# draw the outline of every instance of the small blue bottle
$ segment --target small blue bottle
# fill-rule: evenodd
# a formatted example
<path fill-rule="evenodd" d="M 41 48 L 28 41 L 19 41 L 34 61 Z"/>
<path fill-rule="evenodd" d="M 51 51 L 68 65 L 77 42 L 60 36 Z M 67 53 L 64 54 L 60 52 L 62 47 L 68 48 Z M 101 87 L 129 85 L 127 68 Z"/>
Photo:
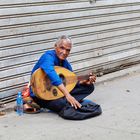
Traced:
<path fill-rule="evenodd" d="M 19 116 L 23 115 L 23 102 L 22 93 L 20 92 L 19 91 L 16 99 L 16 111 Z"/>

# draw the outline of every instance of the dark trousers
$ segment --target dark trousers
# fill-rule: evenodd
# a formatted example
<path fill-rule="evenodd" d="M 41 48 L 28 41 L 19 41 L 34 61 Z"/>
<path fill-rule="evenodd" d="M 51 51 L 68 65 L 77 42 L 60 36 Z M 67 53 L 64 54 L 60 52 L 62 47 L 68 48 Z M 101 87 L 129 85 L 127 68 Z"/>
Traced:
<path fill-rule="evenodd" d="M 46 108 L 56 112 L 62 111 L 61 110 L 67 103 L 67 101 L 65 97 L 60 98 L 55 100 L 52 100 L 48 101 L 40 99 L 36 97 L 33 98 L 33 99 L 39 106 L 40 104 L 40 107 Z M 94 86 L 93 84 L 89 85 L 83 85 L 78 83 L 75 87 L 70 93 L 76 100 L 80 102 L 86 97 L 91 94 L 94 90 Z"/>

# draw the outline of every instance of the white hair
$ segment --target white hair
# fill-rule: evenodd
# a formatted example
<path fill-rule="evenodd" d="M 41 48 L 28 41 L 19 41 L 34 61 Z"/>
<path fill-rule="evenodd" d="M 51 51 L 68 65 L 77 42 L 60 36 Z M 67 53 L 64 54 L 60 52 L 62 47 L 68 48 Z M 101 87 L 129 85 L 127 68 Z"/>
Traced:
<path fill-rule="evenodd" d="M 60 36 L 57 40 L 55 44 L 59 44 L 62 40 L 69 40 L 72 45 L 71 37 L 70 39 L 70 37 L 66 35 L 61 35 L 63 36 Z"/>

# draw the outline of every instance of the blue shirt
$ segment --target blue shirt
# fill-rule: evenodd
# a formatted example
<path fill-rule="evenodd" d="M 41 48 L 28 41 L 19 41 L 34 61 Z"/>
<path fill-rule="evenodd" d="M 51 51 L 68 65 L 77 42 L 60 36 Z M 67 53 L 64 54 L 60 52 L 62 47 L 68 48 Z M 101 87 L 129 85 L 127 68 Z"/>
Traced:
<path fill-rule="evenodd" d="M 63 63 L 61 63 L 59 58 L 57 56 L 55 50 L 49 50 L 47 51 L 43 54 L 35 65 L 31 73 L 31 74 L 35 73 L 33 72 L 39 68 L 42 68 L 49 78 L 51 82 L 51 84 L 55 86 L 60 86 L 58 85 L 62 84 L 62 80 L 61 79 L 58 75 L 54 69 L 54 66 L 61 66 L 71 71 L 73 71 L 71 66 L 69 62 L 66 59 L 61 62 Z M 30 95 L 33 96 L 34 96 L 34 94 L 30 88 Z"/>

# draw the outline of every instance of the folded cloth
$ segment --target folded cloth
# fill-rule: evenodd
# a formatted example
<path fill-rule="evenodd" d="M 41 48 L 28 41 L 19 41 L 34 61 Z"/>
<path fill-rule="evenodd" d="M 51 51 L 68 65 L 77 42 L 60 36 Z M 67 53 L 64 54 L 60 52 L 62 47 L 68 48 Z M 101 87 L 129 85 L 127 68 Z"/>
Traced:
<path fill-rule="evenodd" d="M 65 119 L 74 120 L 82 120 L 93 117 L 100 115 L 102 113 L 102 109 L 101 109 L 100 105 L 97 104 L 93 102 L 84 102 L 81 107 L 81 108 L 76 109 L 69 104 L 69 103 L 59 112 L 59 116 L 60 116 Z"/>

